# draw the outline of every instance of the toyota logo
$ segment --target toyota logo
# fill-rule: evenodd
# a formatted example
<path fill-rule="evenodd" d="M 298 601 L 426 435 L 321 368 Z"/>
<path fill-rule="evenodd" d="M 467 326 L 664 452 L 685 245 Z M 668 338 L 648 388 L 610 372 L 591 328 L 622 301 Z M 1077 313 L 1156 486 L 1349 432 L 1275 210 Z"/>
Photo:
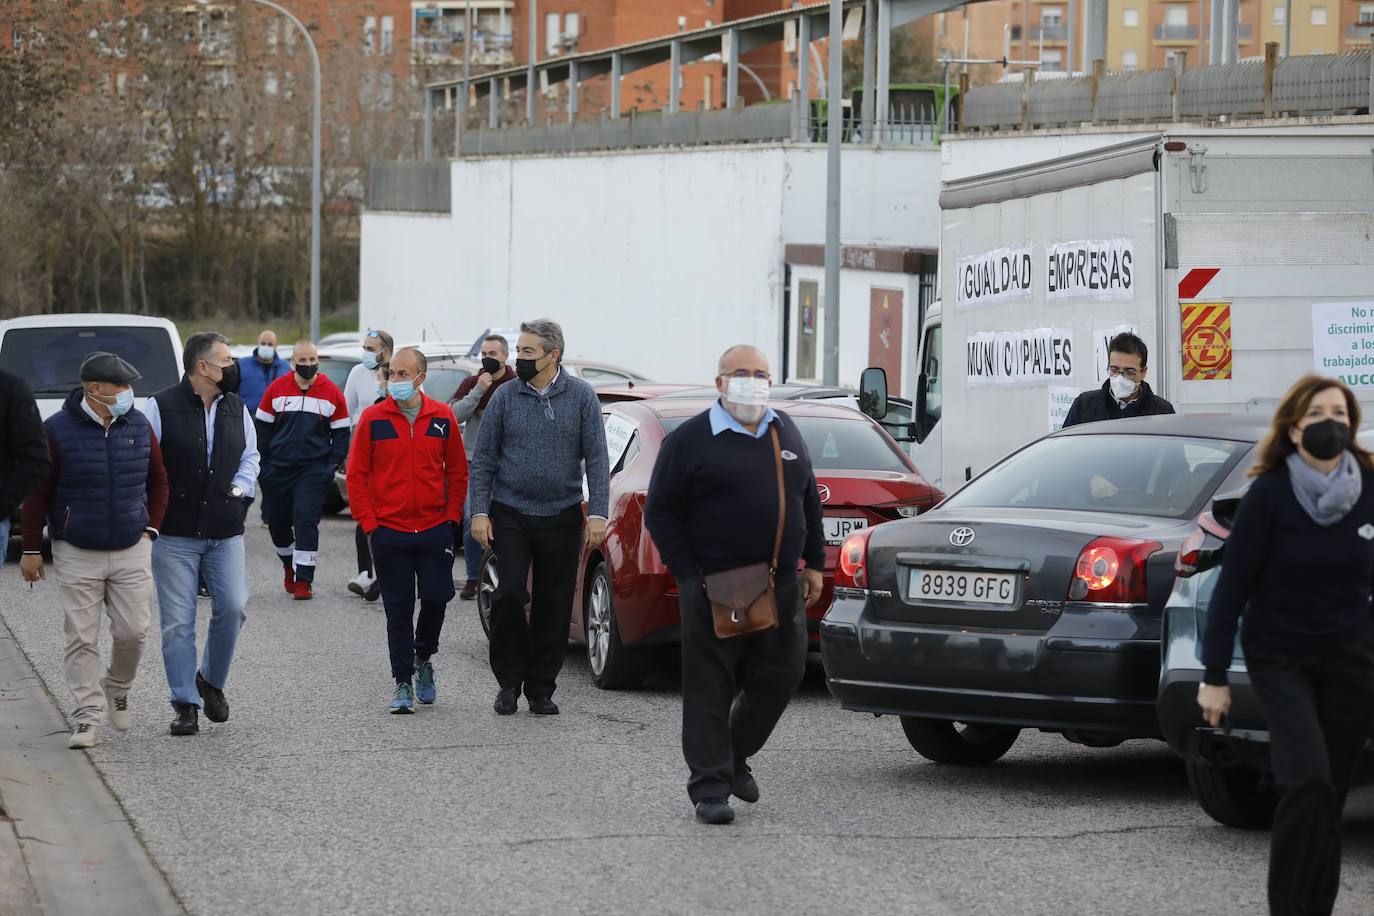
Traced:
<path fill-rule="evenodd" d="M 975 533 L 973 529 L 969 527 L 960 527 L 953 530 L 949 536 L 949 540 L 952 545 L 956 547 L 964 547 L 970 544 L 975 538 Z"/>
<path fill-rule="evenodd" d="M 830 488 L 826 485 L 822 484 L 818 484 L 818 491 L 820 500 L 822 503 L 826 503 L 830 500 L 831 494 Z"/>

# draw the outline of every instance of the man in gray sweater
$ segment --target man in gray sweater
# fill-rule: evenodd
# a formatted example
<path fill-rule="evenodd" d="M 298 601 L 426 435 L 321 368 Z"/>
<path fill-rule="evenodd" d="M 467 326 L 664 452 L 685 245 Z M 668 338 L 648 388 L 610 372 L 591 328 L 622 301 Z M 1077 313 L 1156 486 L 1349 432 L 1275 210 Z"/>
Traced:
<path fill-rule="evenodd" d="M 560 370 L 565 338 L 558 323 L 543 319 L 522 324 L 516 352 L 518 381 L 499 387 L 486 406 L 470 468 L 471 535 L 482 547 L 494 550 L 499 583 L 491 607 L 490 662 L 500 688 L 493 707 L 500 716 L 514 714 L 522 688 L 532 714 L 553 716 L 560 711 L 552 699 L 568 639 L 573 597 L 582 545 L 598 548 L 606 536 L 609 495 L 609 463 L 599 400 L 590 385 Z M 588 503 L 585 530 L 582 510 L 584 471 Z M 530 604 L 528 623 L 524 609 Z"/>

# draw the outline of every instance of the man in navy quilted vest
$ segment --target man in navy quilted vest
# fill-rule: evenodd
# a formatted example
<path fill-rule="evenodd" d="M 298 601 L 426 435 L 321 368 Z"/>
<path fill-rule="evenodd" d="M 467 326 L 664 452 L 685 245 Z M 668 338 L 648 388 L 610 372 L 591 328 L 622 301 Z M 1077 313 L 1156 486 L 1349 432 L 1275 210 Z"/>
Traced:
<path fill-rule="evenodd" d="M 51 538 L 55 573 L 64 610 L 66 680 L 75 698 L 74 727 L 68 746 L 88 749 L 97 743 L 100 723 L 107 713 L 114 728 L 125 732 L 131 725 L 128 698 L 150 626 L 154 596 L 150 551 L 168 502 L 168 482 L 159 444 L 145 416 L 136 408 L 132 383 L 141 377 L 135 368 L 117 355 L 96 351 L 80 365 L 81 386 L 70 393 L 61 409 L 44 423 L 52 460 L 49 476 L 24 502 L 22 516 L 23 540 L 22 574 L 31 584 L 46 578 L 41 548 L 45 521 Z M 110 661 L 102 673 L 98 646 L 102 609 L 109 613 L 112 644 Z"/>

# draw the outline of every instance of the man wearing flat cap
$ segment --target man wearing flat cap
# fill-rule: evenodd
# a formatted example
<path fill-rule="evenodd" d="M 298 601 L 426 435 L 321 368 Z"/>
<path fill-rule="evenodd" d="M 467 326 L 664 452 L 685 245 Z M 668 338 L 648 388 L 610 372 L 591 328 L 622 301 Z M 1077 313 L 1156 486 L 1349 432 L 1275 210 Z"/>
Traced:
<path fill-rule="evenodd" d="M 52 465 L 48 476 L 22 504 L 23 543 L 22 574 L 30 584 L 46 579 L 41 547 L 45 522 L 52 541 L 54 569 L 64 610 L 66 680 L 77 702 L 69 748 L 93 748 L 106 713 L 115 729 L 126 731 L 131 723 L 128 698 L 150 626 L 154 597 L 150 552 L 169 499 L 167 477 L 159 444 L 145 416 L 136 407 L 132 383 L 141 377 L 135 368 L 115 354 L 95 352 L 81 364 L 81 386 L 70 393 L 60 410 L 44 423 Z M 111 659 L 102 674 L 98 645 L 102 609 L 108 612 L 112 642 Z"/>

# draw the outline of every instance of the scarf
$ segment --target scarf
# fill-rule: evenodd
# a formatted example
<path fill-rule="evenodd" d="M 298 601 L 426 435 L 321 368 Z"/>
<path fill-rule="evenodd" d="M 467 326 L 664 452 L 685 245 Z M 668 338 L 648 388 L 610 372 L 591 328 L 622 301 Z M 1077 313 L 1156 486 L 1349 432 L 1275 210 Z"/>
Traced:
<path fill-rule="evenodd" d="M 1289 455 L 1286 462 L 1293 491 L 1299 503 L 1315 523 L 1326 528 L 1340 521 L 1349 513 L 1361 496 L 1362 486 L 1362 470 L 1350 450 L 1342 452 L 1339 467 L 1329 476 L 1312 467 L 1296 452 Z"/>

